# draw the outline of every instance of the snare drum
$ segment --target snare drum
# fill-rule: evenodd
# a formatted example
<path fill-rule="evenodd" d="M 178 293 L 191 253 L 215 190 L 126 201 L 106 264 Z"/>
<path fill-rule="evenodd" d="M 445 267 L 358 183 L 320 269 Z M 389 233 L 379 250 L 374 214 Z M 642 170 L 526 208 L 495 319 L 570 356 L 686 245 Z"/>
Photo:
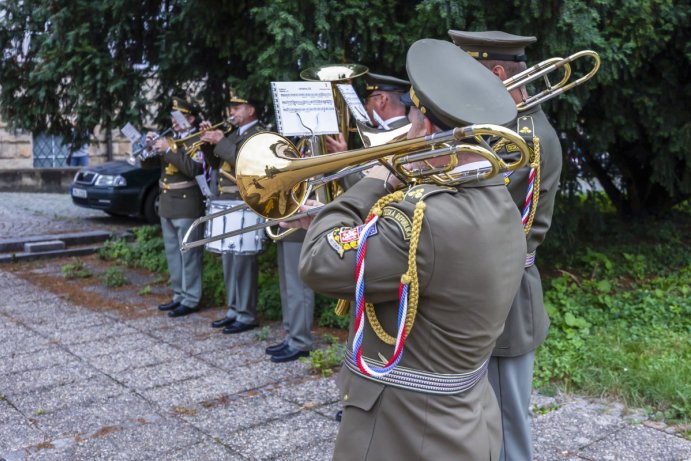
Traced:
<path fill-rule="evenodd" d="M 255 254 L 263 251 L 263 241 L 265 237 L 264 229 L 258 229 L 231 237 L 205 244 L 205 249 L 210 252 L 218 253 L 249 254 Z M 215 237 L 229 232 L 246 228 L 263 222 L 265 220 L 249 209 L 242 209 L 207 221 L 204 238 Z M 210 200 L 207 204 L 207 215 L 215 213 L 244 203 L 243 201 L 229 200 Z"/>

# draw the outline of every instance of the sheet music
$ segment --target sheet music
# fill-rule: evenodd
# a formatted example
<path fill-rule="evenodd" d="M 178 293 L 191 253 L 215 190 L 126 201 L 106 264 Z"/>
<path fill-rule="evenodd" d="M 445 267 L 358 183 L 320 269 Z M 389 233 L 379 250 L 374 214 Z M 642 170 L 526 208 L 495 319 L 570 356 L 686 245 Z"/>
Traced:
<path fill-rule="evenodd" d="M 172 117 L 182 129 L 183 131 L 185 130 L 189 130 L 191 127 L 186 118 L 180 111 L 172 111 L 171 114 Z"/>
<path fill-rule="evenodd" d="M 337 87 L 348 107 L 351 113 L 356 120 L 363 123 L 367 123 L 371 124 L 371 121 L 359 97 L 351 84 L 337 84 Z"/>
<path fill-rule="evenodd" d="M 123 127 L 122 127 L 120 131 L 132 144 L 136 143 L 143 136 L 132 124 L 128 123 Z"/>
<path fill-rule="evenodd" d="M 339 128 L 331 86 L 330 82 L 271 82 L 278 131 L 285 136 L 305 136 L 329 134 L 335 134 L 339 132 Z"/>

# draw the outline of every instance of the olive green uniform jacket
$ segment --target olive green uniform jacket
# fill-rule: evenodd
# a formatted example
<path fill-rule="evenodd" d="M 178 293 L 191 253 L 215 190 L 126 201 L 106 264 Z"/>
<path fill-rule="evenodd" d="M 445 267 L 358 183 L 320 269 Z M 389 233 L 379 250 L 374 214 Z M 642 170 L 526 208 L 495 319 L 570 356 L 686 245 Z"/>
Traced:
<path fill-rule="evenodd" d="M 206 156 L 207 161 L 214 168 L 219 169 L 235 177 L 235 167 L 237 155 L 240 148 L 244 141 L 254 134 L 265 130 L 264 126 L 259 122 L 250 127 L 240 136 L 239 129 L 235 129 L 227 136 L 213 147 L 213 157 Z M 233 181 L 222 174 L 218 174 L 218 182 L 212 190 L 212 194 L 218 198 L 224 200 L 241 200 L 237 187 Z"/>
<path fill-rule="evenodd" d="M 164 218 L 171 219 L 189 218 L 194 219 L 204 215 L 204 209 L 203 196 L 194 177 L 202 173 L 202 165 L 187 155 L 183 147 L 174 152 L 169 150 L 161 156 L 161 175 L 160 182 L 161 190 L 159 202 L 159 215 Z M 189 187 L 179 188 L 174 188 L 176 184 L 187 183 Z M 168 184 L 173 188 L 167 189 Z"/>
<path fill-rule="evenodd" d="M 457 374 L 478 369 L 487 361 L 502 328 L 521 278 L 526 247 L 517 210 L 501 178 L 495 178 L 437 194 L 442 188 L 430 185 L 420 186 L 410 191 L 403 202 L 387 206 L 377 225 L 377 233 L 367 240 L 365 283 L 366 300 L 373 303 L 384 330 L 395 336 L 400 276 L 406 270 L 413 212 L 417 201 L 423 199 L 426 205 L 417 254 L 420 294 L 417 317 L 406 343 L 399 366 L 436 373 Z M 344 366 L 338 380 L 344 411 L 334 454 L 334 460 L 489 460 L 498 457 L 501 444 L 499 410 L 485 374 L 472 389 L 454 395 L 438 395 L 402 389 L 370 380 Z M 362 225 L 371 206 L 385 193 L 382 180 L 365 178 L 320 212 L 308 230 L 300 261 L 300 274 L 308 286 L 326 295 L 353 300 L 356 248 L 336 236 L 352 233 L 348 228 Z M 376 359 L 381 355 L 388 361 L 394 348 L 380 341 L 367 322 L 364 331 L 363 356 Z M 351 325 L 347 350 L 352 350 L 353 332 Z"/>
<path fill-rule="evenodd" d="M 540 275 L 536 265 L 524 269 L 521 284 L 506 322 L 504 331 L 497 341 L 493 356 L 513 357 L 522 355 L 534 350 L 546 339 L 549 325 L 549 319 L 544 307 L 543 294 Z M 535 132 L 540 139 L 541 166 L 538 204 L 531 230 L 527 237 L 527 252 L 534 252 L 543 241 L 550 227 L 562 166 L 562 149 L 557 135 L 541 108 L 537 107 L 524 112 L 519 116 L 528 116 L 532 118 Z M 528 188 L 529 165 L 508 176 L 508 189 L 519 211 L 523 209 Z M 526 136 L 527 141 L 532 141 L 532 136 Z"/>

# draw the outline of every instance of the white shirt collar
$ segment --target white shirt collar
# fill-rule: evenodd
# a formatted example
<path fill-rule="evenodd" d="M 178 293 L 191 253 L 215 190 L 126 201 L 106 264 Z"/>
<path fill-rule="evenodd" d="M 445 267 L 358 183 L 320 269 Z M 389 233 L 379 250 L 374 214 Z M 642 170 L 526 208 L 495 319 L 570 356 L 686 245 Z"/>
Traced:
<path fill-rule="evenodd" d="M 241 135 L 245 132 L 251 127 L 259 122 L 259 120 L 254 120 L 244 125 L 239 128 L 239 135 Z"/>

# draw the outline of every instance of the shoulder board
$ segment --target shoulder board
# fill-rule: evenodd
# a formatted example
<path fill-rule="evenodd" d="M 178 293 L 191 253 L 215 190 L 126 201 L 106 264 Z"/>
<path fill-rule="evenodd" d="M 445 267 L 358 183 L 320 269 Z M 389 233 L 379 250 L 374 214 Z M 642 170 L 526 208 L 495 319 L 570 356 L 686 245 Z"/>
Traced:
<path fill-rule="evenodd" d="M 516 125 L 516 131 L 528 144 L 532 149 L 532 145 L 534 134 L 534 123 L 531 116 L 525 115 L 517 118 Z M 498 151 L 499 155 L 503 152 L 508 153 L 519 152 L 518 146 L 511 142 L 505 142 Z"/>
<path fill-rule="evenodd" d="M 517 128 L 516 130 L 519 135 L 528 140 L 532 139 L 534 135 L 534 122 L 532 116 L 525 115 L 518 117 L 517 122 Z"/>
<path fill-rule="evenodd" d="M 433 184 L 423 184 L 414 187 L 408 190 L 405 196 L 405 201 L 412 203 L 416 203 L 420 201 L 424 201 L 428 197 L 440 193 L 447 192 L 454 193 L 458 190 L 455 188 Z"/>

